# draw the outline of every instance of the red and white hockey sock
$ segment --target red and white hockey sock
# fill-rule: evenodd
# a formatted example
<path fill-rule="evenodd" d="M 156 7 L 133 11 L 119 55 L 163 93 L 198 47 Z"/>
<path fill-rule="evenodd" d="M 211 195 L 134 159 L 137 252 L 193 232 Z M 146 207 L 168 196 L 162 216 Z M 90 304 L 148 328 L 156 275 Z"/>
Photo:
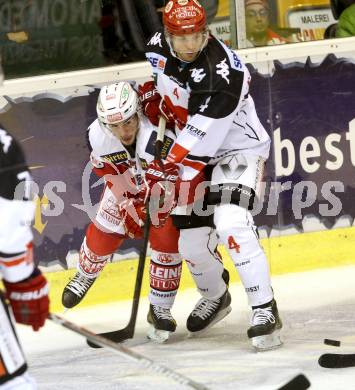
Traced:
<path fill-rule="evenodd" d="M 152 305 L 157 305 L 166 308 L 171 308 L 174 302 L 180 282 L 182 265 L 182 261 L 180 255 L 177 253 L 171 253 L 159 252 L 155 250 L 152 250 L 150 265 L 150 286 L 151 288 L 149 296 L 149 300 Z"/>

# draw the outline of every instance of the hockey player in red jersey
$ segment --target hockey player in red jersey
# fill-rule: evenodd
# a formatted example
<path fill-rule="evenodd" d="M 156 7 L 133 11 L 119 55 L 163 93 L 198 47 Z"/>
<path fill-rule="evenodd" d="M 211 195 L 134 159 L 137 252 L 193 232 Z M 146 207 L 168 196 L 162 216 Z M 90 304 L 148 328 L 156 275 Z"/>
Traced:
<path fill-rule="evenodd" d="M 163 16 L 164 30 L 156 32 L 147 43 L 146 56 L 152 66 L 156 89 L 153 93 L 162 97 L 160 107 L 169 112 L 169 118 L 176 122 L 177 139 L 166 160 L 168 169 L 179 168 L 181 180 L 191 180 L 201 172 L 210 172 L 211 190 L 207 197 L 207 204 L 214 205 L 214 222 L 220 241 L 226 246 L 244 285 L 252 311 L 251 325 L 247 333 L 256 349 L 267 349 L 281 345 L 279 330 L 282 326 L 271 285 L 268 263 L 258 239 L 257 229 L 250 211 L 257 195 L 265 160 L 269 157 L 270 139 L 258 118 L 252 98 L 249 93 L 250 74 L 235 52 L 231 50 L 209 33 L 204 9 L 197 0 L 172 0 L 167 3 Z M 203 297 L 187 320 L 187 327 L 193 332 L 209 325 L 209 317 L 221 308 L 220 302 L 213 302 L 201 291 Z M 188 260 L 194 250 L 191 245 L 187 245 L 189 232 L 185 230 L 180 232 L 179 247 L 181 255 Z M 151 186 L 156 181 L 162 168 L 154 161 L 147 169 L 155 173 L 150 177 Z M 205 266 L 202 258 L 201 264 L 194 262 L 193 275 Z M 153 116 L 150 105 L 143 107 L 148 117 Z M 207 314 L 200 309 L 205 305 L 211 309 Z M 226 292 L 222 288 L 219 297 Z M 210 288 L 215 283 L 211 280 Z"/>
<path fill-rule="evenodd" d="M 29 190 L 30 177 L 23 153 L 17 141 L 6 131 L 0 128 L 0 271 L 5 290 L 0 292 L 0 389 L 32 390 L 37 388 L 35 382 L 27 372 L 27 364 L 13 325 L 13 316 L 18 323 L 29 325 L 36 331 L 43 326 L 48 315 L 49 305 L 47 281 L 33 261 L 32 235 L 30 224 L 34 216 L 35 206 Z"/>
<path fill-rule="evenodd" d="M 158 129 L 141 114 L 140 103 L 137 93 L 127 81 L 102 87 L 97 104 L 98 119 L 91 124 L 88 130 L 88 143 L 91 150 L 90 161 L 97 176 L 105 178 L 105 186 L 95 220 L 89 225 L 80 250 L 78 267 L 78 271 L 72 280 L 64 288 L 62 302 L 65 307 L 70 308 L 78 304 L 83 298 L 113 254 L 126 238 L 141 238 L 146 211 L 144 207 L 146 186 L 144 182 L 145 169 L 154 158 L 154 145 Z M 170 312 L 179 285 L 181 273 L 181 257 L 178 252 L 179 231 L 173 226 L 168 210 L 151 215 L 152 225 L 150 232 L 150 244 L 152 249 L 150 267 L 150 286 L 148 322 L 152 325 L 148 336 L 161 342 L 169 337 L 169 332 L 175 331 L 176 323 Z M 212 267 L 223 268 L 216 250 L 216 241 L 213 248 L 213 239 L 202 229 L 198 238 L 200 242 L 206 242 L 206 249 L 196 256 L 208 257 L 212 263 Z M 166 156 L 174 142 L 175 136 L 173 131 L 166 129 L 163 145 L 163 152 Z M 197 287 L 205 288 L 202 281 Z M 225 286 L 223 278 L 219 282 Z M 169 173 L 174 176 L 175 170 Z"/>

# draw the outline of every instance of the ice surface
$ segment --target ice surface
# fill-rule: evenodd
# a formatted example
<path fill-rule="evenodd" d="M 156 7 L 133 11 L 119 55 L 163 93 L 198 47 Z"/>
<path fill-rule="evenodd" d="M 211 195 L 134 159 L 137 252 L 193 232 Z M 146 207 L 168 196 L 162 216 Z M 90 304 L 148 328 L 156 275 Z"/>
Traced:
<path fill-rule="evenodd" d="M 355 266 L 344 267 L 273 277 L 273 285 L 280 312 L 284 323 L 283 334 L 284 346 L 277 350 L 260 353 L 254 353 L 246 336 L 250 312 L 247 305 L 246 296 L 240 284 L 231 285 L 233 311 L 230 315 L 200 337 L 190 337 L 185 326 L 186 319 L 199 297 L 195 290 L 179 293 L 172 312 L 178 323 L 177 331 L 166 344 L 157 344 L 147 341 L 145 334 L 148 325 L 145 320 L 148 304 L 146 299 L 141 302 L 135 338 L 124 343 L 135 351 L 171 368 L 211 389 L 242 390 L 256 389 L 275 390 L 302 371 L 312 383 L 312 389 L 327 390 L 341 390 L 355 388 L 355 368 L 339 369 L 334 370 L 321 368 L 317 363 L 320 355 L 329 352 L 355 353 Z M 18 326 L 18 331 L 28 358 L 31 373 L 37 380 L 40 389 L 131 390 L 172 390 L 185 388 L 169 379 L 143 368 L 137 364 L 111 351 L 90 349 L 83 338 L 49 321 L 41 332 L 34 333 L 27 327 Z M 105 331 L 123 327 L 129 315 L 130 305 L 126 302 L 94 307 L 88 309 L 74 309 L 65 314 L 66 318 L 93 331 Z M 341 348 L 322 344 L 325 338 L 341 340 Z"/>

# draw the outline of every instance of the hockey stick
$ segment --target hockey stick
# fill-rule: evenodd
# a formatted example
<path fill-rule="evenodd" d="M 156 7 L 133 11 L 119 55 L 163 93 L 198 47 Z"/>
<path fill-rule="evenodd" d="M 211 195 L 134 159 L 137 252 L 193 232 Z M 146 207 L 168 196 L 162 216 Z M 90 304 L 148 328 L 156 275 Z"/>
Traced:
<path fill-rule="evenodd" d="M 144 271 L 144 267 L 149 239 L 149 234 L 151 223 L 149 212 L 149 204 L 148 202 L 147 211 L 147 215 L 144 227 L 143 246 L 140 252 L 138 264 L 137 274 L 132 304 L 130 319 L 127 325 L 122 329 L 98 334 L 107 339 L 117 343 L 128 339 L 133 338 L 134 334 L 139 303 L 141 289 Z M 155 145 L 155 158 L 160 160 L 161 152 L 166 124 L 165 118 L 161 116 L 159 122 L 157 137 Z M 86 341 L 88 345 L 93 348 L 100 348 L 101 346 L 96 344 L 89 340 Z"/>
<path fill-rule="evenodd" d="M 304 390 L 308 389 L 311 385 L 311 384 L 307 377 L 303 374 L 299 374 L 283 386 L 277 389 L 278 390 Z"/>
<path fill-rule="evenodd" d="M 318 362 L 321 367 L 328 368 L 342 368 L 355 367 L 355 354 L 328 353 L 320 356 Z"/>
<path fill-rule="evenodd" d="M 85 337 L 93 343 L 102 347 L 106 347 L 118 353 L 124 357 L 132 360 L 140 364 L 142 367 L 150 369 L 155 372 L 170 378 L 178 383 L 197 390 L 209 390 L 206 386 L 190 379 L 181 374 L 176 372 L 165 366 L 155 362 L 152 360 L 120 344 L 117 344 L 82 327 L 71 322 L 56 314 L 50 313 L 49 315 L 49 319 L 65 328 L 66 328 Z"/>

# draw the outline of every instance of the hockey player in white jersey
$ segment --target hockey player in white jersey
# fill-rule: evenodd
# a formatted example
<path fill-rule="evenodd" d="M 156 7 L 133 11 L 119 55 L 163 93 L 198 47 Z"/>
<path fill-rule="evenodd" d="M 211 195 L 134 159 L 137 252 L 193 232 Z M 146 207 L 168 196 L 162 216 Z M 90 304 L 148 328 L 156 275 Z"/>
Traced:
<path fill-rule="evenodd" d="M 0 273 L 6 291 L 0 291 L 0 390 L 32 390 L 37 388 L 35 382 L 27 372 L 27 364 L 13 325 L 13 318 L 19 323 L 29 325 L 36 331 L 43 326 L 48 315 L 49 305 L 47 281 L 33 261 L 32 234 L 30 225 L 34 216 L 35 206 L 29 190 L 30 175 L 20 145 L 8 132 L 0 128 Z"/>
<path fill-rule="evenodd" d="M 61 301 L 65 307 L 70 308 L 78 304 L 83 298 L 113 254 L 127 237 L 141 239 L 146 210 L 145 205 L 146 185 L 143 180 L 145 169 L 154 157 L 154 145 L 158 130 L 141 113 L 138 95 L 128 82 L 120 82 L 102 88 L 99 95 L 97 106 L 98 119 L 91 124 L 88 130 L 88 143 L 91 150 L 90 159 L 95 173 L 100 177 L 104 177 L 106 182 L 95 220 L 90 223 L 80 250 L 77 273 L 64 289 Z M 169 337 L 169 333 L 175 331 L 176 323 L 170 312 L 179 285 L 181 273 L 181 257 L 178 252 L 179 231 L 173 226 L 168 210 L 151 216 L 152 224 L 150 232 L 150 244 L 152 249 L 150 267 L 150 286 L 148 322 L 152 325 L 148 336 L 158 341 L 163 341 Z M 163 145 L 163 157 L 167 155 L 174 142 L 175 136 L 170 130 L 166 130 Z M 200 256 L 207 256 L 218 267 L 223 267 L 217 254 L 210 244 L 208 249 L 202 252 Z M 208 239 L 203 231 L 201 239 L 206 241 Z M 226 286 L 222 278 L 219 282 Z M 172 169 L 171 176 L 177 173 Z"/>
<path fill-rule="evenodd" d="M 200 171 L 211 172 L 211 189 L 206 202 L 214 207 L 214 222 L 220 241 L 226 246 L 240 276 L 252 308 L 251 326 L 247 333 L 256 349 L 268 349 L 281 345 L 279 330 L 282 326 L 271 284 L 267 259 L 259 243 L 257 231 L 250 211 L 253 205 L 263 173 L 264 161 L 269 157 L 270 141 L 269 136 L 258 119 L 253 100 L 249 93 L 250 74 L 237 55 L 209 33 L 204 9 L 197 0 L 172 0 L 167 3 L 163 16 L 164 30 L 156 32 L 148 42 L 146 48 L 146 56 L 152 66 L 156 88 L 175 123 L 178 134 L 176 141 L 167 158 L 168 168 L 179 167 L 182 180 L 192 180 Z M 206 315 L 200 310 L 201 300 L 187 320 L 187 326 L 192 331 L 201 329 L 215 310 L 219 309 L 218 305 Z M 180 254 L 188 260 L 195 249 L 188 243 L 188 231 L 181 231 L 179 244 Z M 152 177 L 159 177 L 160 166 L 154 163 L 147 168 L 157 172 Z M 194 272 L 197 273 L 204 263 L 194 263 Z M 206 305 L 214 303 L 205 297 L 201 301 Z"/>

